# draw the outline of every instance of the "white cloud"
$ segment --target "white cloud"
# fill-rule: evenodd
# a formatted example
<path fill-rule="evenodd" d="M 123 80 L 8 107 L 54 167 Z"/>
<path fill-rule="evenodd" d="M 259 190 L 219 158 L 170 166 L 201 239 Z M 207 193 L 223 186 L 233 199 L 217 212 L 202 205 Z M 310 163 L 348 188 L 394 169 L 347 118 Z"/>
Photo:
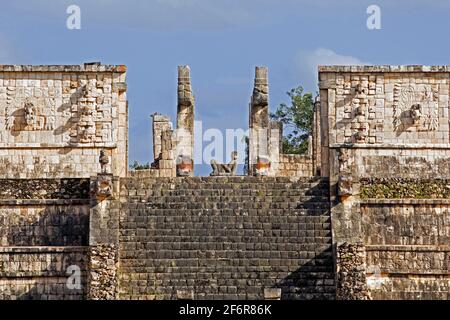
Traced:
<path fill-rule="evenodd" d="M 312 51 L 305 51 L 303 50 L 299 51 L 295 58 L 294 65 L 295 63 L 295 77 L 301 80 L 305 87 L 312 86 L 310 87 L 315 87 L 317 83 L 318 65 L 370 65 L 370 62 L 365 62 L 358 58 L 350 55 L 342 55 L 337 53 L 332 50 L 325 48 L 318 48 Z"/>

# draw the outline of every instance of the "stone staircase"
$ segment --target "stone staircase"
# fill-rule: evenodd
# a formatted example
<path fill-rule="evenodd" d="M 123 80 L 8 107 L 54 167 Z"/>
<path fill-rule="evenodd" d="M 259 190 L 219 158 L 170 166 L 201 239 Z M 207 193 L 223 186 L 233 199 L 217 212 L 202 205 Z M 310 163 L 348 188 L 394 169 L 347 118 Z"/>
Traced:
<path fill-rule="evenodd" d="M 253 177 L 138 178 L 121 179 L 120 256 L 120 297 L 124 299 L 175 299 L 180 292 L 191 294 L 197 299 L 264 299 L 264 289 L 281 287 L 282 299 L 333 299 L 335 290 L 331 244 L 328 181 L 320 178 L 303 179 L 293 182 L 287 178 Z"/>

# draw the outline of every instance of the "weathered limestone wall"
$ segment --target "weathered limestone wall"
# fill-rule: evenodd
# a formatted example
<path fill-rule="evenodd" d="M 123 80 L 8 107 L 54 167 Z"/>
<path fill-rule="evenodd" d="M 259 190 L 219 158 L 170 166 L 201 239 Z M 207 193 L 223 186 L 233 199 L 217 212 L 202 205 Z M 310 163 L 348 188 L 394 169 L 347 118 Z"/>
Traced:
<path fill-rule="evenodd" d="M 87 298 L 85 294 L 87 269 L 87 262 L 86 247 L 77 247 L 68 246 L 64 247 L 0 247 L 0 300 L 79 300 Z M 77 266 L 80 273 L 79 283 L 81 286 L 80 288 L 68 286 L 69 277 L 73 274 L 69 266 Z"/>
<path fill-rule="evenodd" d="M 321 148 L 322 160 L 321 167 L 322 175 L 330 177 L 332 206 L 333 239 L 338 253 L 342 243 L 357 245 L 366 257 L 366 288 L 353 287 L 353 292 L 365 292 L 373 299 L 447 299 L 449 283 L 447 265 L 449 260 L 448 251 L 448 181 L 450 174 L 449 92 L 450 84 L 450 68 L 414 66 L 399 67 L 379 66 L 355 66 L 349 67 L 319 67 L 320 87 Z M 348 293 L 346 299 L 356 298 Z M 361 270 L 354 269 L 355 274 Z"/>
<path fill-rule="evenodd" d="M 120 176 L 125 176 L 127 171 L 127 103 L 126 99 L 125 66 L 109 66 L 97 64 L 86 64 L 81 66 L 0 66 L 0 149 L 0 174 L 2 178 L 69 178 L 88 177 L 100 171 L 98 160 L 100 148 L 105 149 L 110 157 L 110 170 Z"/>
<path fill-rule="evenodd" d="M 85 202 L 78 205 L 69 202 L 59 201 L 51 202 L 53 201 L 17 201 L 14 205 L 11 200 L 4 201 L 0 200 L 0 244 L 2 247 L 13 246 L 86 246 L 88 241 L 89 207 Z"/>
<path fill-rule="evenodd" d="M 40 179 L 30 180 L 2 179 L 0 185 L 0 299 L 85 299 L 87 271 L 87 253 L 89 222 L 89 179 Z M 72 273 L 69 266 L 75 266 L 79 272 L 79 282 L 81 287 L 77 288 L 68 286 L 68 280 Z"/>
<path fill-rule="evenodd" d="M 83 179 L 64 179 L 58 180 L 41 179 L 37 180 L 0 180 L 0 247 L 17 246 L 80 246 L 87 245 L 89 217 L 89 180 Z"/>
<path fill-rule="evenodd" d="M 128 125 L 125 74 L 126 66 L 111 66 L 92 63 L 79 66 L 0 66 L 0 203 L 0 296 L 9 299 L 80 299 L 97 297 L 94 287 L 100 278 L 103 297 L 110 298 L 109 286 L 111 258 L 117 260 L 116 251 L 99 250 L 112 242 L 107 236 L 114 232 L 114 209 L 105 201 L 113 190 L 114 176 L 127 176 Z M 80 287 L 69 285 L 71 275 L 80 282 Z M 102 149 L 108 161 L 101 166 L 99 157 Z M 98 272 L 97 260 L 102 263 L 102 271 Z"/>
<path fill-rule="evenodd" d="M 367 265 L 372 273 L 368 280 L 369 288 L 374 299 L 449 299 L 450 276 L 450 231 L 449 227 L 450 215 L 450 203 L 448 198 L 435 200 L 417 199 L 406 200 L 402 199 L 371 199 L 361 203 L 361 212 L 362 230 L 367 253 Z"/>
<path fill-rule="evenodd" d="M 313 166 L 311 156 L 307 155 L 289 154 L 280 154 L 279 159 L 277 174 L 279 176 L 297 178 L 304 177 L 313 176 Z"/>
<path fill-rule="evenodd" d="M 428 246 L 406 246 L 386 245 L 378 246 L 372 245 L 366 247 L 367 255 L 367 264 L 371 273 L 368 278 L 368 285 L 370 289 L 370 293 L 373 299 L 396 299 L 404 300 L 408 299 L 427 300 L 449 300 L 450 285 L 449 274 L 450 249 L 447 241 L 447 245 L 438 246 L 434 245 Z"/>

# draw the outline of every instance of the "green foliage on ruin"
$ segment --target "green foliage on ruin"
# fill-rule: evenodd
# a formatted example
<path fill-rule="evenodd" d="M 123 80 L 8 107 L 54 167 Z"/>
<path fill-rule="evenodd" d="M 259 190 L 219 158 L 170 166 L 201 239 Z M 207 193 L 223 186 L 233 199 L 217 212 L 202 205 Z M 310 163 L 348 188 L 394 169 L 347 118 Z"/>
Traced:
<path fill-rule="evenodd" d="M 433 199 L 450 198 L 450 181 L 446 180 L 425 180 L 403 179 L 378 179 L 361 179 L 361 188 L 360 197 L 363 199 L 377 198 L 375 199 L 397 199 L 401 198 L 420 199 Z"/>
<path fill-rule="evenodd" d="M 308 137 L 312 132 L 312 128 L 314 105 L 313 94 L 309 92 L 304 92 L 303 87 L 299 86 L 290 90 L 287 94 L 291 100 L 289 105 L 284 103 L 280 104 L 275 112 L 270 114 L 272 120 L 280 121 L 283 125 L 284 130 L 287 134 L 283 137 L 282 146 L 283 153 L 288 154 L 303 154 L 307 152 L 308 146 Z"/>
<path fill-rule="evenodd" d="M 130 165 L 130 169 L 133 170 L 143 170 L 150 169 L 150 163 L 141 164 L 137 161 L 136 160 Z"/>

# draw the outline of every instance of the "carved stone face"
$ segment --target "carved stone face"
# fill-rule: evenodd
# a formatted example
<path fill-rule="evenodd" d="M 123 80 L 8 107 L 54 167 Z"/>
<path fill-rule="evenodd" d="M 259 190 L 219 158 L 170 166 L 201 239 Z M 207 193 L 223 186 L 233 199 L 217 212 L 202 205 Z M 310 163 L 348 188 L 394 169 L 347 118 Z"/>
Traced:
<path fill-rule="evenodd" d="M 182 155 L 177 156 L 176 165 L 177 175 L 180 176 L 189 176 L 193 171 L 193 163 L 192 159 L 188 156 Z"/>
<path fill-rule="evenodd" d="M 422 115 L 422 109 L 420 104 L 415 104 L 413 105 L 412 105 L 410 110 L 411 118 L 415 121 L 413 122 L 419 121 Z"/>
<path fill-rule="evenodd" d="M 33 125 L 35 122 L 36 117 L 36 113 L 34 105 L 30 102 L 26 102 L 25 105 L 24 110 L 25 108 L 25 121 L 27 125 Z"/>
<path fill-rule="evenodd" d="M 357 84 L 356 89 L 355 87 L 356 93 L 361 94 L 365 94 L 366 92 L 365 88 L 360 84 Z"/>
<path fill-rule="evenodd" d="M 268 94 L 266 91 L 261 88 L 255 87 L 253 93 L 253 103 L 256 105 L 261 105 L 263 106 L 268 104 Z"/>
<path fill-rule="evenodd" d="M 104 198 L 112 196 L 113 191 L 112 178 L 111 176 L 103 175 L 99 175 L 96 182 L 95 183 L 95 195 L 99 198 Z"/>

